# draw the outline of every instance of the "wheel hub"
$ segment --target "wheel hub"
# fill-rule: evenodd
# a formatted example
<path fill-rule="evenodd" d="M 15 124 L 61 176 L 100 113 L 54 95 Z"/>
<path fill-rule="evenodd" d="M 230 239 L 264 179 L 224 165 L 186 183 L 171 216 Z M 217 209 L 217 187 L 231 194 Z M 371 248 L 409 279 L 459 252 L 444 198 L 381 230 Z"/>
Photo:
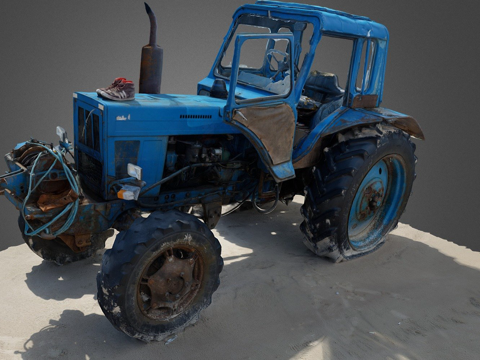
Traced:
<path fill-rule="evenodd" d="M 167 258 L 163 267 L 148 279 L 147 283 L 152 293 L 151 307 L 156 308 L 165 307 L 177 310 L 181 298 L 189 292 L 193 284 L 193 270 L 195 263 L 194 259 L 179 259 L 172 255 Z"/>
<path fill-rule="evenodd" d="M 197 293 L 201 282 L 201 266 L 195 253 L 179 252 L 171 248 L 160 257 L 162 261 L 160 268 L 148 276 L 145 274 L 141 283 L 141 287 L 139 292 L 139 296 L 143 305 L 142 310 L 146 316 L 156 320 L 168 320 L 182 313 Z M 147 273 L 151 273 L 151 269 Z"/>
<path fill-rule="evenodd" d="M 384 193 L 384 186 L 382 180 L 376 180 L 371 183 L 363 190 L 363 194 L 360 202 L 359 203 L 359 208 L 356 214 L 356 218 L 360 221 L 364 221 L 368 219 L 375 214 L 380 207 L 383 201 Z"/>
<path fill-rule="evenodd" d="M 366 250 L 370 249 L 380 242 L 385 230 L 396 216 L 405 192 L 405 181 L 406 177 L 403 162 L 399 156 L 393 155 L 387 155 L 372 166 L 365 176 L 360 184 L 352 202 L 348 222 L 348 234 L 349 242 L 354 250 Z"/>

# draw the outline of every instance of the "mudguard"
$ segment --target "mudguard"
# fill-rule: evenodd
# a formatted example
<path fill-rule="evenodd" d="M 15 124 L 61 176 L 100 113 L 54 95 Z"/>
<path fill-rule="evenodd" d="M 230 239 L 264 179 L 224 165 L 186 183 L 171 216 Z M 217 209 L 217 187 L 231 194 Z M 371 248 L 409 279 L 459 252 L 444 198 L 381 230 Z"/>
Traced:
<path fill-rule="evenodd" d="M 317 156 L 313 156 L 312 151 L 318 152 L 318 140 L 328 135 L 331 135 L 356 126 L 384 122 L 386 122 L 404 131 L 413 137 L 423 140 L 425 140 L 424 134 L 418 122 L 411 116 L 388 109 L 379 107 L 366 109 L 362 108 L 353 109 L 348 107 L 341 107 L 320 122 L 298 145 L 294 150 L 293 155 L 293 164 L 295 169 L 313 166 L 318 160 Z"/>

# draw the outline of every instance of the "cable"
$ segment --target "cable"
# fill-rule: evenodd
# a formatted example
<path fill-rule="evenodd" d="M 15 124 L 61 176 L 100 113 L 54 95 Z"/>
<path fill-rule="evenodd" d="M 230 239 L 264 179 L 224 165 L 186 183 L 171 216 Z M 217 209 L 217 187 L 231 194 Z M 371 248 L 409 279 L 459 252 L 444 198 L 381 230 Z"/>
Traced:
<path fill-rule="evenodd" d="M 274 203 L 271 208 L 267 209 L 266 210 L 259 207 L 255 201 L 254 196 L 255 192 L 253 193 L 252 198 L 252 202 L 255 209 L 260 213 L 265 215 L 269 214 L 274 211 L 279 201 L 280 188 L 277 183 L 275 188 L 276 190 L 276 195 Z"/>
<path fill-rule="evenodd" d="M 179 175 L 187 170 L 191 168 L 200 167 L 208 167 L 213 166 L 216 164 L 214 163 L 196 163 L 198 164 L 193 164 L 185 167 L 164 178 L 161 180 L 142 190 L 140 194 L 139 193 L 139 197 L 143 195 L 154 188 L 162 184 Z"/>
<path fill-rule="evenodd" d="M 227 212 L 221 214 L 222 217 L 225 216 L 229 215 L 237 210 L 252 196 L 253 192 L 253 191 L 247 195 L 239 204 L 232 209 L 227 211 Z"/>
<path fill-rule="evenodd" d="M 25 216 L 25 209 L 28 201 L 31 195 L 49 174 L 57 163 L 58 161 L 62 166 L 68 181 L 72 189 L 75 193 L 79 194 L 79 190 L 77 182 L 68 165 L 64 163 L 63 158 L 64 152 L 62 148 L 59 153 L 53 151 L 43 144 L 28 142 L 26 143 L 41 147 L 43 148 L 54 157 L 54 161 L 50 167 L 35 185 L 32 187 L 35 175 L 34 171 L 40 158 L 44 155 L 44 153 L 40 153 L 35 160 L 31 169 L 27 196 L 25 198 L 21 210 L 21 214 L 25 222 L 24 234 L 28 236 L 35 236 L 45 230 L 53 236 L 56 237 L 69 229 L 73 222 L 77 214 L 79 203 L 79 197 L 74 202 L 67 205 L 57 216 L 47 223 L 35 229 L 29 224 Z M 49 227 L 69 211 L 70 211 L 66 221 L 57 231 L 50 233 Z M 28 231 L 29 228 L 33 231 Z"/>

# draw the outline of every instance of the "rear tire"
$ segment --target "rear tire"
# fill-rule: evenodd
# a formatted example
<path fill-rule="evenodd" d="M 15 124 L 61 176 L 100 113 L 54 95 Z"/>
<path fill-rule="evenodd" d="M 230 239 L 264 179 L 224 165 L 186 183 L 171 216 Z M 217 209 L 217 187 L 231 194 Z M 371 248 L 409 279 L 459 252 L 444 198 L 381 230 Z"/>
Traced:
<path fill-rule="evenodd" d="M 127 335 L 145 342 L 162 340 L 181 331 L 198 320 L 200 311 L 210 305 L 212 295 L 219 285 L 219 275 L 223 267 L 220 244 L 206 225 L 193 216 L 176 210 L 163 213 L 159 211 L 153 213 L 147 218 L 138 218 L 128 230 L 119 234 L 112 249 L 105 252 L 101 270 L 97 275 L 98 301 L 104 313 L 113 326 Z"/>
<path fill-rule="evenodd" d="M 410 140 L 410 136 L 399 129 L 386 125 L 379 124 L 339 135 L 337 143 L 324 150 L 325 159 L 319 166 L 312 169 L 313 177 L 305 192 L 305 202 L 301 209 L 304 220 L 300 227 L 305 236 L 304 244 L 317 255 L 330 258 L 336 262 L 352 259 L 376 251 L 384 242 L 387 235 L 396 225 L 406 206 L 415 177 L 415 146 Z"/>

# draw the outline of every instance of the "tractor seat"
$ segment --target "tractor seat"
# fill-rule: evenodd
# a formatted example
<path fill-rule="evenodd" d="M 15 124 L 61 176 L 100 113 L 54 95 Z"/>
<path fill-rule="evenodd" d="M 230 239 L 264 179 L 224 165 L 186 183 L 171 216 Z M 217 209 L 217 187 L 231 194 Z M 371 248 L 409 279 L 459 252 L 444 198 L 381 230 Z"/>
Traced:
<path fill-rule="evenodd" d="M 327 103 L 333 101 L 338 100 L 343 97 L 344 93 L 344 89 L 341 88 L 338 83 L 338 76 L 335 74 L 317 71 L 315 70 L 310 73 L 307 79 L 303 90 L 303 94 L 308 97 L 316 101 L 323 103 Z"/>

